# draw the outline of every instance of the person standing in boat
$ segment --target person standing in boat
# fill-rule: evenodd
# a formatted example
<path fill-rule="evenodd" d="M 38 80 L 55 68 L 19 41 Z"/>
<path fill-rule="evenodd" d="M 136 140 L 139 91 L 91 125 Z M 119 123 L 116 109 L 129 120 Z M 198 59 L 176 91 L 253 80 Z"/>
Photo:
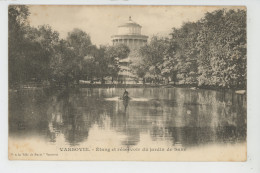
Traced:
<path fill-rule="evenodd" d="M 123 94 L 123 99 L 128 99 L 128 92 L 125 88 L 125 90 Z"/>
<path fill-rule="evenodd" d="M 128 91 L 127 92 L 125 88 L 125 91 L 124 91 L 122 99 L 123 99 L 123 104 L 125 108 L 125 113 L 128 105 L 129 100 Z"/>

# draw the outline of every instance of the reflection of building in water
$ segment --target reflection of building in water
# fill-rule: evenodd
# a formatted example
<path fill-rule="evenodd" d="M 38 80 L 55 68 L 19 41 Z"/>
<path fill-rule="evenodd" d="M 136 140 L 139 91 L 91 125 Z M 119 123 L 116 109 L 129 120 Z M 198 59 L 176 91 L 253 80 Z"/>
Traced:
<path fill-rule="evenodd" d="M 119 61 L 120 67 L 119 77 L 123 80 L 128 83 L 136 77 L 137 76 L 133 75 L 129 67 L 129 63 L 130 65 L 132 58 L 133 60 L 134 52 L 136 51 L 142 46 L 146 45 L 148 37 L 148 36 L 143 35 L 141 34 L 141 30 L 142 26 L 133 21 L 132 20 L 129 16 L 129 20 L 121 25 L 118 26 L 118 33 L 117 35 L 113 35 L 112 38 L 113 45 L 123 44 L 127 45 L 130 49 L 130 55 L 125 59 L 123 59 Z"/>

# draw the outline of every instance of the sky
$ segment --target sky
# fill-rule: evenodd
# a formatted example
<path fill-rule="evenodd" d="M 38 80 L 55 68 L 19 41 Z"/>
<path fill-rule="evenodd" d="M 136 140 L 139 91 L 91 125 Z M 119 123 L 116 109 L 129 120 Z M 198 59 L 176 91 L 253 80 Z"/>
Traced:
<path fill-rule="evenodd" d="M 130 15 L 131 19 L 142 26 L 142 34 L 147 35 L 150 39 L 153 35 L 168 36 L 174 27 L 179 28 L 185 22 L 191 22 L 196 21 L 202 18 L 206 12 L 211 12 L 218 9 L 229 8 L 242 8 L 244 7 L 212 6 L 77 6 L 53 5 L 49 6 L 39 5 L 33 5 L 29 7 L 31 13 L 29 17 L 30 25 L 35 27 L 47 24 L 60 33 L 60 38 L 66 38 L 67 34 L 75 28 L 79 28 L 87 33 L 91 36 L 92 43 L 96 45 L 104 45 L 111 44 L 111 36 L 117 34 L 117 26 L 128 21 Z"/>

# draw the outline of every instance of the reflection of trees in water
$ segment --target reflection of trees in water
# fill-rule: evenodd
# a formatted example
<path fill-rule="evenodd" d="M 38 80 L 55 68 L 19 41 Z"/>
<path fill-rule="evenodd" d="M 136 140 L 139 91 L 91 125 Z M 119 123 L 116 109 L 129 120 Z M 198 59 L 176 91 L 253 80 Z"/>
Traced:
<path fill-rule="evenodd" d="M 83 116 L 82 107 L 79 106 L 81 98 L 80 94 L 75 93 L 69 94 L 71 93 L 66 92 L 61 100 L 65 102 L 63 112 L 64 110 L 64 121 L 63 130 L 62 130 L 66 141 L 71 145 L 77 145 L 81 142 L 85 140 L 88 136 L 90 124 L 85 120 Z"/>
<path fill-rule="evenodd" d="M 116 102 L 107 102 L 102 98 L 104 94 L 102 90 L 98 90 L 98 93 L 96 90 L 90 91 L 87 97 L 79 93 L 71 92 L 64 92 L 58 95 L 53 96 L 52 100 L 54 100 L 50 103 L 49 114 L 49 128 L 50 134 L 49 136 L 51 141 L 56 142 L 55 138 L 59 133 L 63 133 L 66 141 L 71 145 L 76 145 L 83 141 L 87 139 L 89 130 L 93 124 L 97 124 L 100 129 L 105 128 L 108 119 L 106 118 L 108 117 L 112 120 L 110 126 L 120 133 L 126 134 L 126 138 L 122 142 L 123 145 L 136 145 L 140 139 L 139 134 L 139 130 L 131 125 L 128 124 L 129 113 L 128 112 L 127 105 L 123 104 L 123 102 L 118 103 Z M 61 115 L 62 115 L 62 118 L 56 118 Z M 97 95 L 97 93 L 99 97 L 91 97 Z M 57 123 L 57 119 L 62 121 Z"/>
<path fill-rule="evenodd" d="M 18 135 L 33 133 L 45 135 L 47 130 L 47 136 L 51 142 L 55 142 L 60 134 L 64 135 L 66 141 L 71 145 L 76 145 L 82 142 L 88 138 L 89 132 L 93 124 L 97 124 L 99 128 L 104 128 L 108 126 L 117 132 L 127 136 L 121 140 L 122 145 L 130 146 L 139 144 L 141 133 L 150 134 L 153 141 L 172 141 L 173 144 L 181 144 L 185 146 L 198 145 L 212 143 L 230 143 L 244 141 L 246 140 L 246 100 L 245 96 L 235 94 L 231 92 L 223 92 L 204 90 L 174 89 L 153 89 L 135 89 L 129 91 L 133 97 L 142 96 L 146 98 L 155 98 L 148 101 L 138 102 L 130 101 L 126 107 L 122 101 L 107 101 L 103 99 L 106 95 L 106 90 L 96 89 L 90 89 L 77 91 L 73 90 L 58 92 L 57 91 L 49 92 L 41 90 L 33 91 L 27 91 L 9 94 L 9 128 L 10 134 L 20 134 Z M 112 98 L 113 93 L 108 93 Z"/>
<path fill-rule="evenodd" d="M 55 134 L 63 133 L 66 141 L 71 145 L 77 145 L 87 139 L 89 134 L 89 130 L 94 123 L 99 121 L 100 115 L 99 113 L 102 112 L 102 104 L 98 104 L 93 101 L 93 99 L 85 99 L 83 95 L 74 91 L 65 91 L 61 93 L 52 97 L 52 101 L 49 108 L 48 112 L 49 128 L 51 141 L 55 141 Z"/>
<path fill-rule="evenodd" d="M 44 90 L 40 89 L 37 89 L 33 90 L 17 90 L 17 92 L 9 92 L 9 131 L 11 135 L 25 136 L 34 135 L 44 135 L 46 129 L 48 125 L 47 123 L 46 110 L 48 105 L 46 104 L 46 100 L 48 96 L 44 94 Z"/>
<path fill-rule="evenodd" d="M 153 100 L 146 102 L 131 102 L 125 113 L 124 111 L 124 107 L 115 105 L 110 107 L 111 109 L 109 114 L 111 118 L 111 125 L 117 131 L 127 135 L 127 139 L 122 141 L 122 144 L 134 145 L 138 143 L 140 139 L 140 132 L 149 133 L 153 141 L 159 140 L 157 141 L 171 140 L 175 144 L 182 144 L 183 146 L 200 145 L 200 144 L 234 142 L 244 141 L 246 136 L 246 128 L 245 119 L 246 121 L 245 107 L 240 107 L 241 103 L 241 96 L 229 92 L 225 93 L 221 92 L 204 90 L 196 91 L 184 89 L 180 89 L 179 92 L 171 92 L 169 95 L 169 89 L 156 94 L 161 98 L 167 98 L 171 95 L 170 100 L 165 99 Z M 116 112 L 113 112 L 113 107 L 117 107 Z M 150 93 L 156 95 L 154 91 Z"/>
<path fill-rule="evenodd" d="M 171 135 L 172 137 L 173 143 L 180 143 L 185 146 L 198 145 L 212 143 L 231 143 L 245 141 L 246 139 L 246 108 L 241 106 L 241 99 L 246 99 L 231 92 L 206 91 L 203 90 L 200 92 L 186 92 L 186 97 L 177 97 L 177 102 L 180 103 L 179 107 L 172 111 L 175 115 L 170 117 L 169 116 L 166 127 Z M 189 105 L 190 99 L 194 99 L 196 96 L 198 101 L 194 101 L 190 103 L 198 103 L 194 105 Z M 180 102 L 179 99 L 183 99 Z"/>

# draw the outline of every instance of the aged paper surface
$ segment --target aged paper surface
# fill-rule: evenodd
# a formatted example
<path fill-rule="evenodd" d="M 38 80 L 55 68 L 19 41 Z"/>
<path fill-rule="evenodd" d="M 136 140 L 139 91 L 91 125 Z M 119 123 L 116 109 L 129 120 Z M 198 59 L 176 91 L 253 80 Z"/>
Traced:
<path fill-rule="evenodd" d="M 9 56 L 9 160 L 106 160 L 151 161 L 247 161 L 247 131 L 246 60 L 247 56 L 246 27 L 246 8 L 237 6 L 64 6 L 10 5 L 8 11 L 9 33 L 8 48 Z"/>

